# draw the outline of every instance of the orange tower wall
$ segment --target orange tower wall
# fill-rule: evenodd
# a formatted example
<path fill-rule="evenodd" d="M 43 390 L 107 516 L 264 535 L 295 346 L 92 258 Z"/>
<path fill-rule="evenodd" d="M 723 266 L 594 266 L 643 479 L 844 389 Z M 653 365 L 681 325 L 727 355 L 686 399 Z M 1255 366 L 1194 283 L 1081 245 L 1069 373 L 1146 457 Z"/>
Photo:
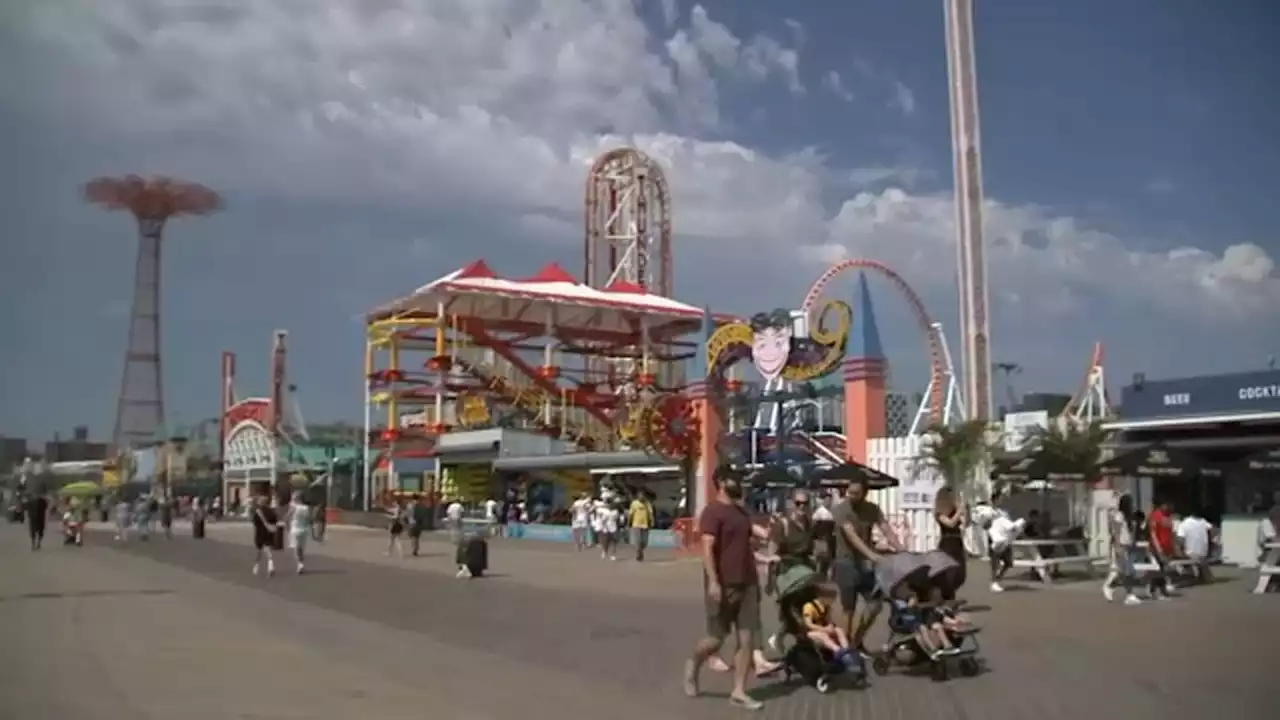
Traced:
<path fill-rule="evenodd" d="M 887 430 L 885 395 L 886 379 L 886 362 L 881 358 L 848 358 L 844 364 L 845 383 L 844 388 L 844 429 L 846 437 L 846 454 L 850 460 L 865 464 L 867 460 L 867 439 L 885 437 Z"/>

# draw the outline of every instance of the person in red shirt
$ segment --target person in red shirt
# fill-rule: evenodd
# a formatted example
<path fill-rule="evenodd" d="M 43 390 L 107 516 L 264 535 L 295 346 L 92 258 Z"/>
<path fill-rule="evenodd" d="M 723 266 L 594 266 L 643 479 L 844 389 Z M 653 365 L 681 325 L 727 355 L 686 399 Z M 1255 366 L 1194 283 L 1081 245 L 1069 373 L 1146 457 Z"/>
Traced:
<path fill-rule="evenodd" d="M 1161 500 L 1148 517 L 1148 538 L 1150 553 L 1160 569 L 1151 577 L 1150 592 L 1152 598 L 1165 598 L 1172 597 L 1172 583 L 1168 572 L 1169 562 L 1174 556 L 1174 531 L 1172 513 L 1172 504 L 1167 500 Z"/>

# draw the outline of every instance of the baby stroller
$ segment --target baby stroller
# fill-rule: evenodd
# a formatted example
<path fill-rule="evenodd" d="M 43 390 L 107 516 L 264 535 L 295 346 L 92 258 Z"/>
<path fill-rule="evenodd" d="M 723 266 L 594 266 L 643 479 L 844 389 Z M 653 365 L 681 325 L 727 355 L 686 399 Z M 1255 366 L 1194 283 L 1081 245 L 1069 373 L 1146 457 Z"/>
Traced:
<path fill-rule="evenodd" d="M 857 686 L 865 682 L 865 672 L 861 666 L 861 658 L 855 651 L 851 656 L 857 663 L 857 667 L 851 668 L 824 648 L 819 647 L 808 636 L 802 613 L 805 604 L 818 598 L 818 584 L 821 578 L 812 568 L 802 564 L 796 564 L 779 572 L 775 585 L 778 604 L 781 611 L 784 632 L 792 638 L 793 642 L 782 659 L 784 677 L 788 682 L 797 675 L 819 692 L 825 694 L 833 688 L 832 681 L 835 676 L 848 671 L 854 679 L 852 685 Z"/>
<path fill-rule="evenodd" d="M 62 528 L 64 545 L 78 547 L 83 545 L 83 524 L 74 512 L 69 511 L 62 517 Z"/>
<path fill-rule="evenodd" d="M 979 674 L 981 667 L 976 657 L 980 648 L 977 639 L 978 628 L 945 631 L 951 650 L 934 656 L 921 646 L 918 634 L 921 627 L 940 623 L 955 612 L 941 601 L 941 591 L 958 577 L 958 564 L 944 553 L 931 553 L 926 556 L 902 553 L 890 557 L 878 570 L 878 593 L 890 606 L 888 622 L 890 634 L 884 648 L 872 659 L 872 669 L 879 675 L 886 675 L 895 664 L 911 669 L 927 667 L 934 680 L 941 682 L 950 678 L 950 663 L 954 662 L 962 675 L 969 677 Z"/>

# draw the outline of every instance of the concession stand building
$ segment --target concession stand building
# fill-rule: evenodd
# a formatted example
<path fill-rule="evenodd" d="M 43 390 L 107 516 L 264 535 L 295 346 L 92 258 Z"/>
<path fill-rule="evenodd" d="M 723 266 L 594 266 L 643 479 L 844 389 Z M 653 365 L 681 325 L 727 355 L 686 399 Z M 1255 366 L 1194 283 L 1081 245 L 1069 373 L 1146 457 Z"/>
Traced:
<path fill-rule="evenodd" d="M 1223 560 L 1248 565 L 1257 564 L 1256 535 L 1259 521 L 1280 497 L 1280 379 L 1280 369 L 1150 381 L 1138 374 L 1122 391 L 1118 418 L 1106 426 L 1116 432 L 1117 451 L 1158 443 L 1192 452 L 1205 463 L 1222 471 L 1179 483 L 1139 480 L 1136 489 L 1141 502 L 1148 507 L 1155 496 L 1169 498 L 1181 509 L 1194 508 L 1222 528 Z"/>

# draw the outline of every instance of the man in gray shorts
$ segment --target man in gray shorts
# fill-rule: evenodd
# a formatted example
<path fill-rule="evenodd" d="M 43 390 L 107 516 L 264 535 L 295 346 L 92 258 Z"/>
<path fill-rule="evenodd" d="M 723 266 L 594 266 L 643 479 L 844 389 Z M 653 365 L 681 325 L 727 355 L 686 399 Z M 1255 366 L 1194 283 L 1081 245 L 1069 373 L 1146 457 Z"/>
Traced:
<path fill-rule="evenodd" d="M 902 551 L 902 546 L 896 534 L 888 524 L 879 506 L 867 499 L 868 486 L 865 480 L 853 480 L 846 489 L 846 496 L 833 510 L 836 540 L 832 576 L 838 592 L 843 615 L 843 626 L 853 646 L 861 651 L 865 636 L 877 618 L 882 606 L 876 595 L 875 565 L 882 560 L 873 547 L 872 530 L 878 526 L 893 551 Z M 855 622 L 857 606 L 859 596 L 865 601 L 865 607 L 860 621 Z"/>

